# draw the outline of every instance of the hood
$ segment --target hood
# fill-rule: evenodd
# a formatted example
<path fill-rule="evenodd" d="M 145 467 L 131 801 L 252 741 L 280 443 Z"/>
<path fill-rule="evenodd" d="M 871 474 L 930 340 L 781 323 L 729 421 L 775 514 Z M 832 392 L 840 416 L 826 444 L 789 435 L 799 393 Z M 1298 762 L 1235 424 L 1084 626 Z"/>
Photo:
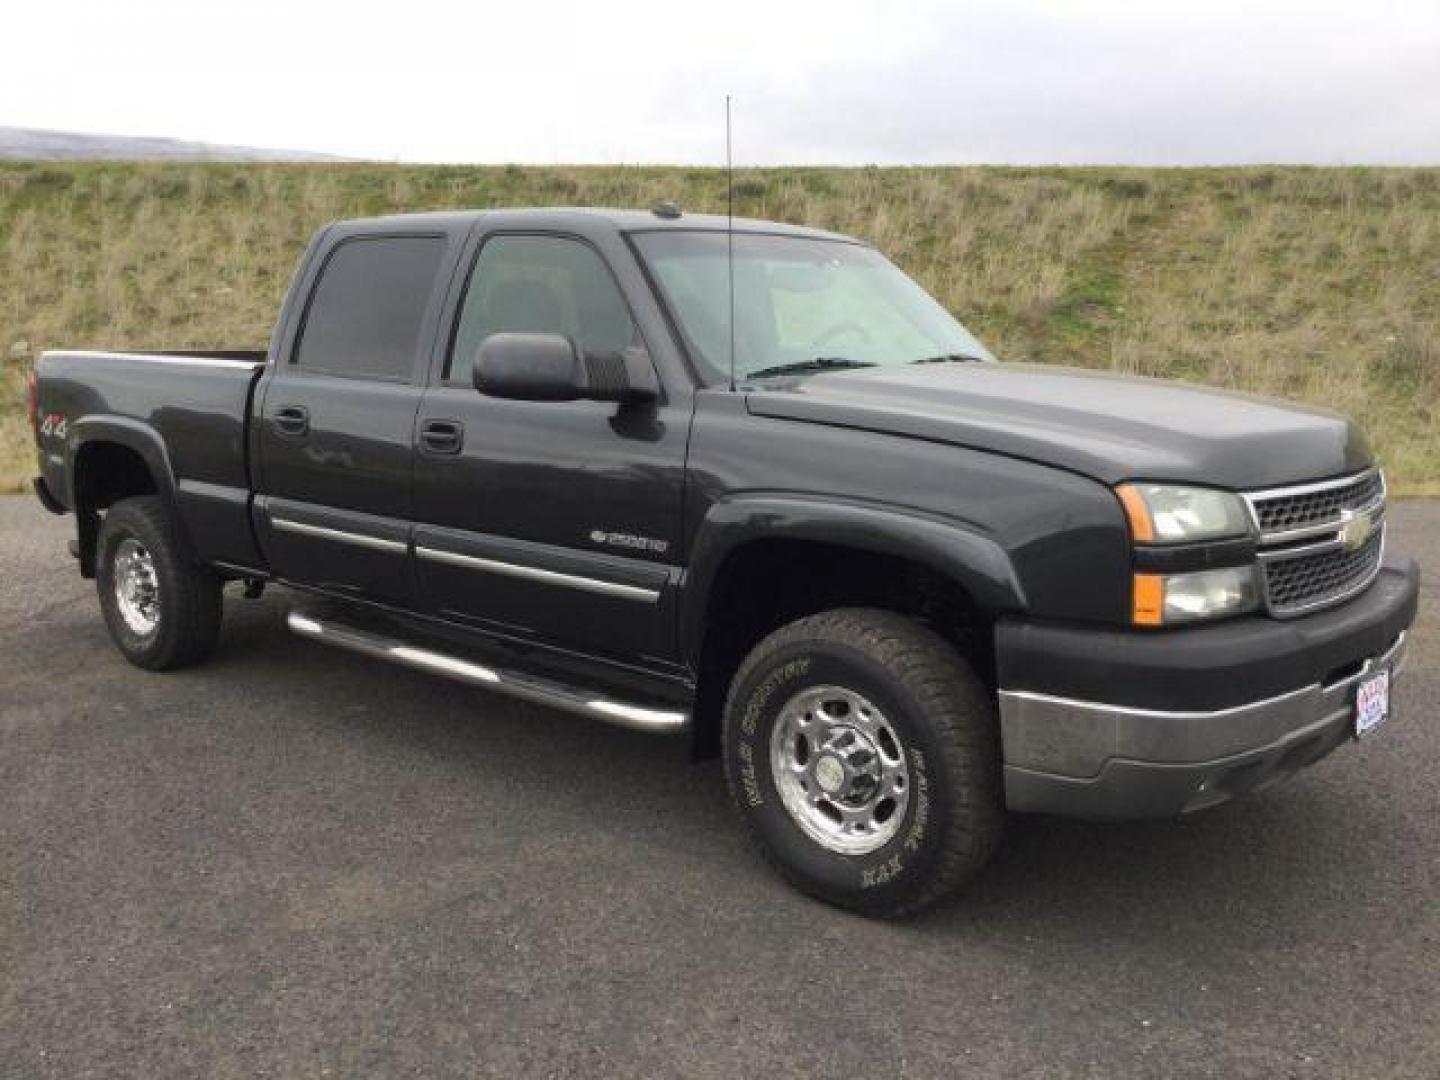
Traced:
<path fill-rule="evenodd" d="M 942 363 L 821 373 L 786 387 L 750 393 L 746 405 L 753 414 L 910 436 L 1019 457 L 1079 472 L 1109 484 L 1131 479 L 1186 481 L 1236 489 L 1255 489 L 1326 478 L 1362 469 L 1373 461 L 1361 429 L 1340 414 L 1272 399 L 1161 380 L 1042 365 L 994 363 Z"/>

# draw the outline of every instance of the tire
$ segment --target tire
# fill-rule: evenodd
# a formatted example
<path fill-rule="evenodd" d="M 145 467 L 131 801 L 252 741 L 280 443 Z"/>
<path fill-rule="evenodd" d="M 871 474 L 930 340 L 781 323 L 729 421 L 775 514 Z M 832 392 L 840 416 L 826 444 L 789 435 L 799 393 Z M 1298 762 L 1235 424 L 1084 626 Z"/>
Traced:
<path fill-rule="evenodd" d="M 723 754 L 729 791 L 753 843 L 786 880 L 802 891 L 833 904 L 873 916 L 898 917 L 914 913 L 953 892 L 979 872 L 998 845 L 1004 822 L 995 699 L 954 648 L 926 627 L 902 615 L 875 609 L 842 609 L 800 619 L 765 637 L 742 663 L 732 683 L 724 713 Z"/>
<path fill-rule="evenodd" d="M 146 670 L 163 671 L 197 663 L 211 654 L 218 638 L 222 615 L 222 582 L 213 572 L 189 562 L 182 556 L 174 521 L 159 497 L 147 496 L 119 501 L 107 512 L 98 537 L 96 581 L 100 605 L 112 639 L 129 662 Z"/>

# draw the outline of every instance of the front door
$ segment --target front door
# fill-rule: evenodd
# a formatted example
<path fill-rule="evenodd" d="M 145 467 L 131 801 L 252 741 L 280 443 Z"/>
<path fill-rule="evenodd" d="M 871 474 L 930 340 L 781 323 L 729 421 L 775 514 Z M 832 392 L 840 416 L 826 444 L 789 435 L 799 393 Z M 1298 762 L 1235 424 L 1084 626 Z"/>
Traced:
<path fill-rule="evenodd" d="M 681 505 L 689 411 L 661 402 L 634 406 L 597 402 L 525 402 L 485 397 L 471 385 L 471 361 L 478 344 L 492 332 L 517 331 L 565 334 L 588 354 L 646 347 L 625 300 L 601 254 L 577 237 L 498 234 L 484 238 L 463 293 L 442 380 L 424 396 L 419 410 L 415 466 L 416 568 L 424 602 L 439 616 L 471 623 L 508 636 L 590 654 L 669 661 L 675 653 L 674 588 L 679 578 Z"/>
<path fill-rule="evenodd" d="M 267 559 L 279 578 L 406 607 L 417 603 L 409 550 L 413 429 L 421 394 L 421 371 L 440 291 L 437 281 L 447 248 L 443 236 L 386 236 L 346 238 L 331 250 L 311 291 L 304 321 L 290 355 L 278 358 L 260 407 L 256 525 Z"/>

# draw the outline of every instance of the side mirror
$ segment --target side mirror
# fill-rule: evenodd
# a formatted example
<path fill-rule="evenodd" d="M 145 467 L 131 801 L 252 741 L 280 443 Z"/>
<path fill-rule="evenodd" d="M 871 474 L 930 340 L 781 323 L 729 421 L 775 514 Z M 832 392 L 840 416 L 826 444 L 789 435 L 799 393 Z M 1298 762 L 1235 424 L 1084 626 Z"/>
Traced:
<path fill-rule="evenodd" d="M 528 333 L 496 333 L 485 338 L 478 348 L 472 369 L 473 382 L 476 389 L 489 396 L 526 401 L 571 401 L 585 397 L 588 382 L 578 353 L 572 341 L 563 335 Z"/>
<path fill-rule="evenodd" d="M 648 356 L 642 349 L 581 354 L 569 337 L 557 334 L 502 332 L 485 337 L 478 349 L 471 369 L 474 388 L 489 396 L 524 401 L 569 401 L 585 399 L 629 403 L 654 401 L 660 389 Z"/>

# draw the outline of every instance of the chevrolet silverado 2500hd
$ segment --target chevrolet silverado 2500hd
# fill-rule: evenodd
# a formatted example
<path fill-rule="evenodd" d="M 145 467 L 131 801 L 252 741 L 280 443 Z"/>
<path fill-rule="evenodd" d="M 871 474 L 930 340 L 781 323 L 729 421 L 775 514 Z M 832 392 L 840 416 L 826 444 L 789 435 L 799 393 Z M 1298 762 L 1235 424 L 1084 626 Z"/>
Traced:
<path fill-rule="evenodd" d="M 646 212 L 548 210 L 441 213 L 344 222 L 321 229 L 301 259 L 267 353 L 46 352 L 31 387 L 43 503 L 76 519 L 76 550 L 117 646 L 132 663 L 157 671 L 201 660 L 217 642 L 225 581 L 290 587 L 289 628 L 302 637 L 645 731 L 686 733 L 698 754 L 720 752 L 739 815 L 758 846 L 789 881 L 826 900 L 878 915 L 914 911 L 975 874 L 997 845 L 1006 808 L 1105 819 L 1182 815 L 1282 779 L 1383 722 L 1417 601 L 1418 569 L 1385 549 L 1386 484 L 1361 432 L 1343 416 L 1256 397 L 1092 372 L 1000 363 L 937 303 L 869 246 L 838 235 L 768 223 Z"/>

